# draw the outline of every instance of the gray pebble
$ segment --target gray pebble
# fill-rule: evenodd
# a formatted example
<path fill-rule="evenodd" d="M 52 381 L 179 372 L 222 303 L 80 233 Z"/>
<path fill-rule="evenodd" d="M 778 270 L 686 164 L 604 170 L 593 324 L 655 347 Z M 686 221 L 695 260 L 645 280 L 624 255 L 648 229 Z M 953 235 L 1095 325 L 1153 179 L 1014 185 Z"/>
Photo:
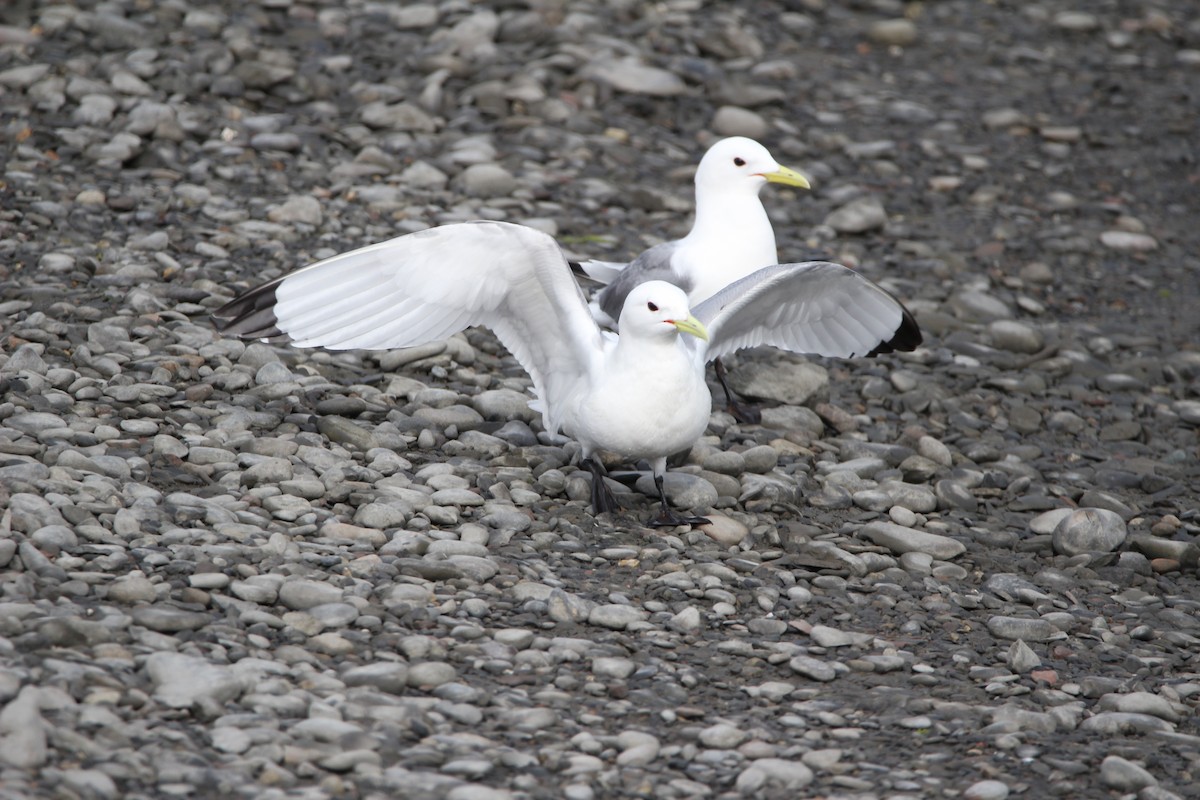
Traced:
<path fill-rule="evenodd" d="M 1108 755 L 1103 760 L 1100 767 L 1101 780 L 1108 786 L 1123 792 L 1136 792 L 1146 787 L 1157 785 L 1158 781 L 1152 774 L 1143 767 L 1118 755 Z"/>
<path fill-rule="evenodd" d="M 342 590 L 331 584 L 312 580 L 287 580 L 278 589 L 278 601 L 292 610 L 307 610 L 322 604 L 341 602 L 343 595 Z"/>
<path fill-rule="evenodd" d="M 1059 631 L 1050 623 L 1041 619 L 997 615 L 989 618 L 987 624 L 989 632 L 995 636 L 1002 639 L 1042 642 L 1059 637 Z"/>
<path fill-rule="evenodd" d="M 887 214 L 880 200 L 873 196 L 866 196 L 851 201 L 828 215 L 823 223 L 839 233 L 856 234 L 883 227 L 887 222 Z"/>
<path fill-rule="evenodd" d="M 873 522 L 863 527 L 859 532 L 864 538 L 886 547 L 895 553 L 921 552 L 941 560 L 947 560 L 963 553 L 966 548 L 961 542 L 942 535 L 918 531 L 887 522 Z"/>
<path fill-rule="evenodd" d="M 704 510 L 712 507 L 718 500 L 717 490 L 710 482 L 698 476 L 680 472 L 668 472 L 663 479 L 663 487 L 669 502 L 677 508 Z M 639 492 L 652 497 L 658 496 L 652 475 L 644 475 L 638 478 L 636 487 Z"/>
<path fill-rule="evenodd" d="M 755 362 L 741 367 L 730 375 L 730 385 L 743 396 L 773 401 L 791 406 L 801 406 L 813 399 L 827 393 L 829 384 L 829 372 L 820 366 L 803 361 L 781 361 L 774 363 Z"/>
<path fill-rule="evenodd" d="M 1010 793 L 1010 787 L 1001 780 L 988 779 L 977 782 L 966 788 L 963 793 L 964 800 L 1006 800 Z"/>
<path fill-rule="evenodd" d="M 699 733 L 699 740 L 705 747 L 721 749 L 733 749 L 746 740 L 747 734 L 735 726 L 721 723 L 702 729 Z"/>
<path fill-rule="evenodd" d="M 903 18 L 883 20 L 872 23 L 867 30 L 867 37 L 879 44 L 891 46 L 905 47 L 914 44 L 918 37 L 918 30 L 916 25 L 910 20 Z"/>
<path fill-rule="evenodd" d="M 587 619 L 589 624 L 616 630 L 624 630 L 631 625 L 644 621 L 648 616 L 645 611 L 629 606 L 618 604 L 602 604 L 594 607 L 589 611 Z"/>
<path fill-rule="evenodd" d="M 754 139 L 762 139 L 769 129 L 769 123 L 760 114 L 748 109 L 728 105 L 718 108 L 712 119 L 711 126 L 714 131 L 723 136 L 742 136 Z"/>
<path fill-rule="evenodd" d="M 1096 508 L 1081 508 L 1072 511 L 1061 519 L 1053 530 L 1052 539 L 1054 550 L 1060 554 L 1073 555 L 1091 552 L 1112 552 L 1125 541 L 1127 534 L 1126 524 L 1120 515 L 1111 510 Z"/>
<path fill-rule="evenodd" d="M 837 671 L 833 665 L 810 656 L 800 655 L 792 658 L 788 663 L 789 669 L 809 679 L 821 682 L 833 681 L 837 676 Z"/>
<path fill-rule="evenodd" d="M 991 322 L 988 329 L 993 345 L 1000 349 L 1013 352 L 1030 354 L 1039 352 L 1044 345 L 1044 335 L 1035 328 L 1025 323 L 1009 319 L 998 319 Z"/>

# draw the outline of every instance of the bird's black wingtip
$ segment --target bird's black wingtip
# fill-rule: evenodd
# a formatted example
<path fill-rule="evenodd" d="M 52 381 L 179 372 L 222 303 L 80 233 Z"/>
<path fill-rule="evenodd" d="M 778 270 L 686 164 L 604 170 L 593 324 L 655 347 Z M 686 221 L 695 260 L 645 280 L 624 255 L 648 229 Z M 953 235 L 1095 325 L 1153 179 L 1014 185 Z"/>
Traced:
<path fill-rule="evenodd" d="M 923 343 L 923 336 L 917 322 L 909 310 L 901 305 L 902 315 L 901 323 L 890 339 L 881 343 L 867 355 L 874 356 L 881 354 L 896 352 L 911 352 Z"/>
<path fill-rule="evenodd" d="M 252 289 L 236 297 L 216 310 L 210 315 L 214 328 L 222 334 L 243 339 L 258 339 L 277 340 L 286 338 L 286 334 L 278 327 L 278 319 L 274 311 L 277 300 L 276 292 L 279 282 L 275 281 Z"/>

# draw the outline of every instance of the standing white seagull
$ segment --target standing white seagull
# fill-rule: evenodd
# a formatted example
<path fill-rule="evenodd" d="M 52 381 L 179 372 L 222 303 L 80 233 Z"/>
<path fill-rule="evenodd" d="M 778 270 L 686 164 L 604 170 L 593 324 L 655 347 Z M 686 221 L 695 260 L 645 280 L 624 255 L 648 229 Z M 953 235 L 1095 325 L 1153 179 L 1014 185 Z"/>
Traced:
<path fill-rule="evenodd" d="M 580 263 L 582 272 L 607 286 L 597 293 L 591 304 L 594 317 L 603 325 L 614 326 L 628 294 L 638 284 L 652 280 L 662 280 L 683 288 L 693 306 L 703 302 L 727 286 L 763 268 L 779 262 L 773 228 L 758 194 L 768 182 L 808 189 L 809 181 L 795 170 L 780 165 L 762 144 L 746 137 L 731 137 L 715 142 L 703 156 L 695 174 L 695 220 L 689 233 L 683 238 L 649 248 L 628 265 L 593 260 Z M 757 411 L 737 402 L 726 383 L 722 363 L 716 360 L 717 377 L 726 395 L 729 410 L 741 421 L 758 422 Z"/>
<path fill-rule="evenodd" d="M 584 464 L 592 476 L 591 506 L 596 514 L 618 508 L 603 480 L 604 470 L 595 454 L 602 449 L 629 460 L 650 459 L 661 507 L 649 525 L 704 524 L 704 518 L 680 516 L 669 507 L 663 487 L 667 456 L 690 447 L 706 430 L 712 402 L 704 378 L 704 363 L 723 354 L 764 343 L 800 352 L 846 357 L 912 349 L 922 340 L 915 322 L 900 302 L 873 282 L 840 265 L 823 262 L 770 266 L 736 282 L 690 310 L 684 290 L 663 281 L 646 281 L 629 292 L 619 314 L 619 336 L 605 335 L 598 327 L 556 241 L 535 229 L 497 221 L 453 224 L 411 234 L 339 255 L 248 291 L 212 314 L 221 331 L 246 339 L 287 340 L 300 347 L 377 350 L 408 347 L 442 339 L 473 325 L 488 325 L 531 376 L 548 432 L 563 431 L 581 443 Z"/>

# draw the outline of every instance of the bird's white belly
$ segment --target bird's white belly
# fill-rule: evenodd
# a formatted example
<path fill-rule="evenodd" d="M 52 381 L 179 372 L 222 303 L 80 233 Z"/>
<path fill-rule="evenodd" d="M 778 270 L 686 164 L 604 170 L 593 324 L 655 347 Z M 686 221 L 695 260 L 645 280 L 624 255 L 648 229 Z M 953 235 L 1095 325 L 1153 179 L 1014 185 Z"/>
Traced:
<path fill-rule="evenodd" d="M 686 371 L 669 369 L 631 376 L 626 380 L 615 380 L 581 398 L 575 418 L 566 426 L 566 432 L 589 448 L 600 449 L 628 458 L 652 458 L 664 456 L 689 448 L 705 432 L 711 411 L 711 395 L 701 372 L 689 367 Z"/>

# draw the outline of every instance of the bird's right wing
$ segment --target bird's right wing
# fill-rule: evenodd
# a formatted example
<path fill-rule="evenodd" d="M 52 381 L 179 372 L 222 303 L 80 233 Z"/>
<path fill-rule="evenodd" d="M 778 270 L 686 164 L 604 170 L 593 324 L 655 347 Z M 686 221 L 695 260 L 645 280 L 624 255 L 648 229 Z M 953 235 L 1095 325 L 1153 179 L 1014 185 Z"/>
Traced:
<path fill-rule="evenodd" d="M 221 331 L 243 338 L 286 339 L 301 347 L 374 350 L 407 347 L 442 339 L 473 325 L 488 325 L 530 375 L 547 411 L 547 427 L 558 429 L 557 408 L 582 377 L 592 374 L 601 362 L 602 338 L 558 245 L 552 238 L 531 228 L 500 222 L 474 222 L 448 225 L 414 233 L 332 257 L 247 292 L 213 314 Z"/>
<path fill-rule="evenodd" d="M 705 358 L 711 360 L 743 348 L 765 344 L 800 353 L 834 357 L 870 356 L 897 350 L 911 351 L 923 341 L 918 325 L 906 308 L 889 292 L 853 270 L 829 261 L 768 266 L 730 285 L 692 309 L 695 316 L 707 326 L 710 338 Z"/>

